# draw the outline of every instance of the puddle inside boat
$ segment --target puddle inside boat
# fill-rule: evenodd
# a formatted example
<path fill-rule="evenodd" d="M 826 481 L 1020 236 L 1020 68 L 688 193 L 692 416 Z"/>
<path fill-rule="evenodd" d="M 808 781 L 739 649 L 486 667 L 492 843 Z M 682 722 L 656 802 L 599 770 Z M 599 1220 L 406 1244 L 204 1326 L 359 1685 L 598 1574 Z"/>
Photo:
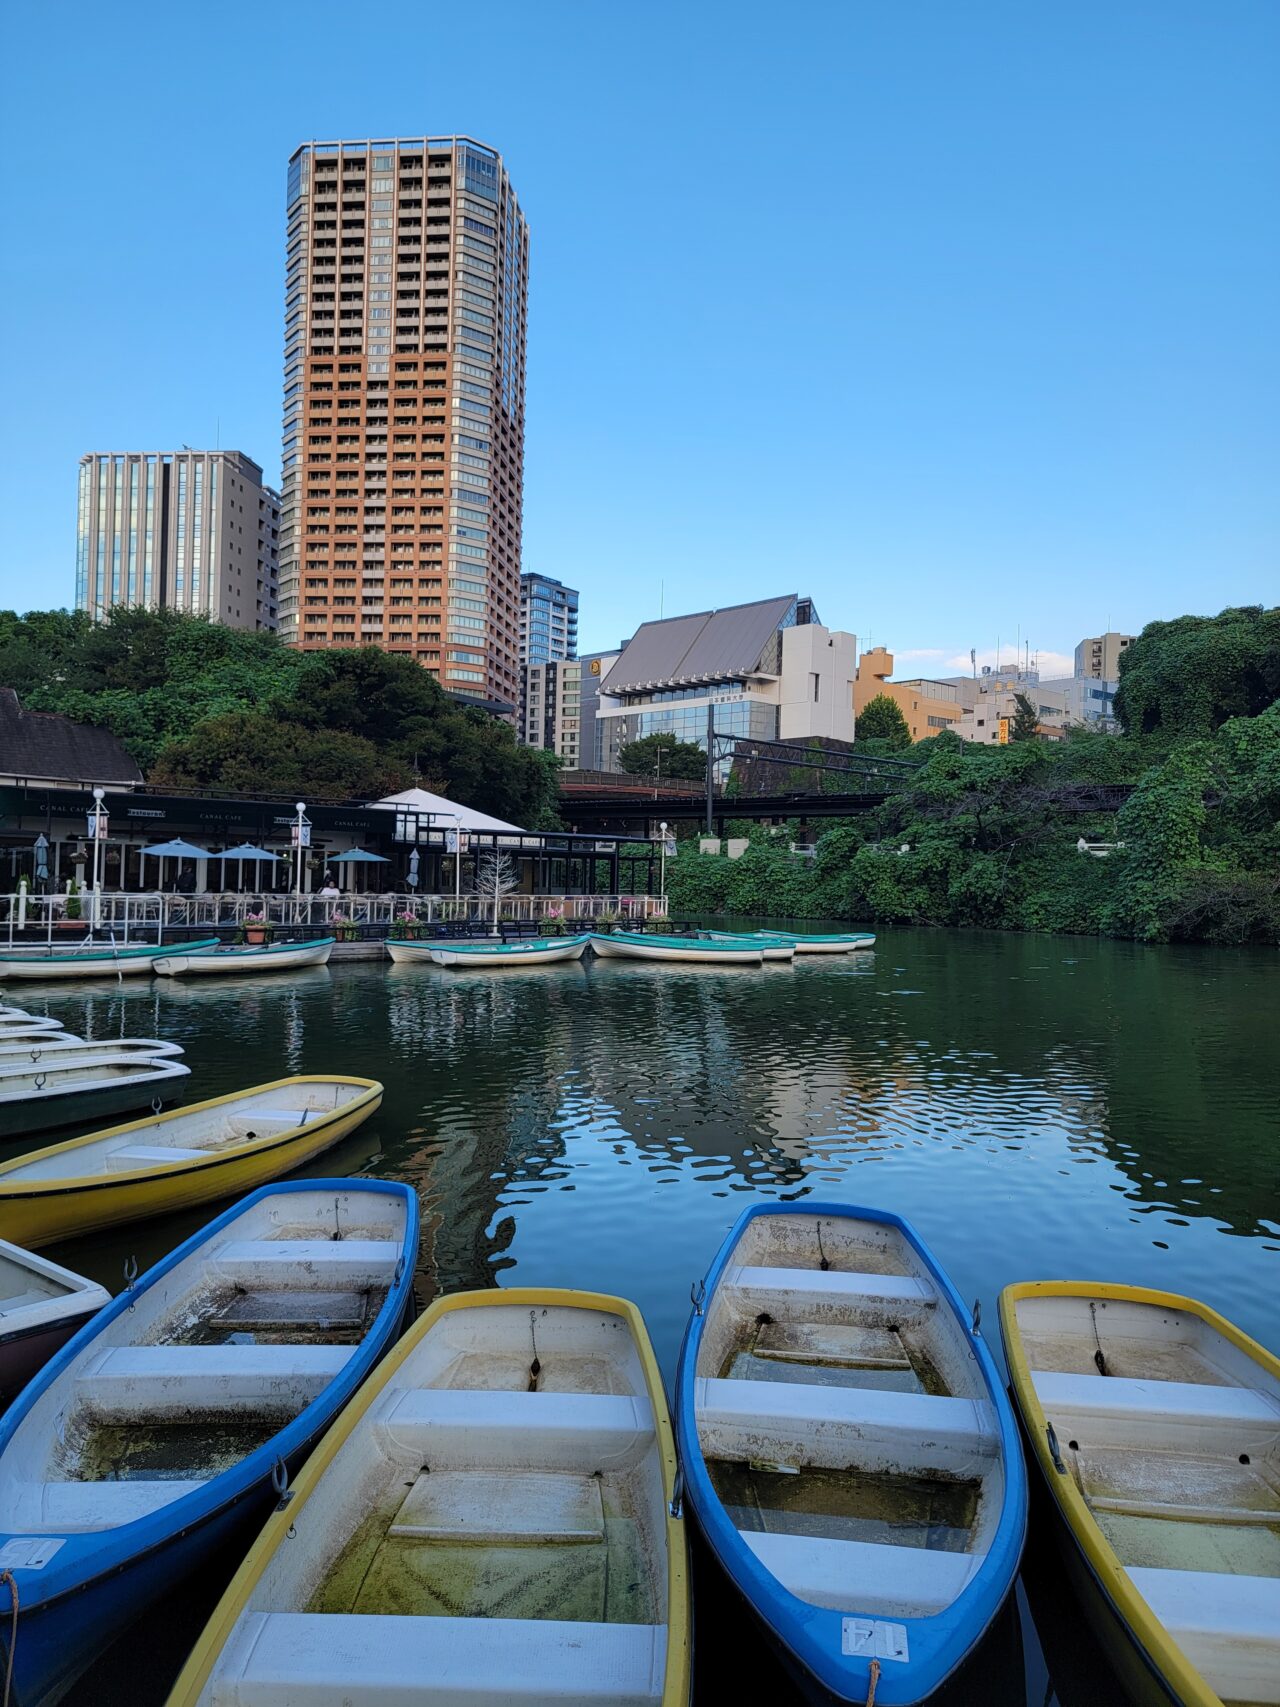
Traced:
<path fill-rule="evenodd" d="M 657 1618 L 655 1590 L 640 1523 L 626 1508 L 621 1484 L 602 1476 L 522 1471 L 494 1477 L 475 1472 L 424 1472 L 401 1482 L 370 1511 L 312 1596 L 307 1612 L 528 1619 L 648 1624 Z"/>
<path fill-rule="evenodd" d="M 714 1487 L 736 1529 L 747 1532 L 766 1532 L 962 1553 L 970 1547 L 981 1494 L 979 1481 L 803 1467 L 799 1469 L 710 1458 L 706 1464 Z"/>
<path fill-rule="evenodd" d="M 267 1414 L 168 1422 L 93 1423 L 85 1427 L 65 1479 L 83 1481 L 150 1481 L 206 1479 L 236 1465 L 272 1438 L 283 1424 L 279 1410 Z"/>

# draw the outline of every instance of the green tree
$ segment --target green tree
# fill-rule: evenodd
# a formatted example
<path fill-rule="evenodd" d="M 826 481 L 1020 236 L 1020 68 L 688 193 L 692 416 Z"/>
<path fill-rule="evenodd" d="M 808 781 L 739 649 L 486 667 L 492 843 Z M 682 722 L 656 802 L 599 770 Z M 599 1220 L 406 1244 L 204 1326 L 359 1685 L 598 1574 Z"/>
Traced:
<path fill-rule="evenodd" d="M 696 743 L 682 741 L 672 733 L 659 732 L 623 745 L 618 756 L 622 770 L 632 775 L 682 779 L 702 779 L 706 772 L 706 755 L 704 749 Z"/>
<path fill-rule="evenodd" d="M 332 730 L 317 731 L 263 712 L 237 712 L 202 721 L 188 738 L 170 744 L 152 768 L 149 779 L 155 785 L 292 796 L 314 800 L 373 800 L 409 786 L 411 773 L 379 752 L 373 743 L 362 737 Z"/>
<path fill-rule="evenodd" d="M 855 730 L 857 740 L 876 740 L 888 743 L 891 748 L 904 748 L 912 744 L 908 724 L 900 707 L 892 697 L 884 693 L 874 696 L 857 716 Z"/>
<path fill-rule="evenodd" d="M 1167 745 L 1171 740 L 1209 737 L 1230 718 L 1258 716 L 1280 696 L 1280 607 L 1230 607 L 1215 617 L 1184 616 L 1171 621 L 1149 623 L 1121 657 L 1116 712 L 1126 734 L 1158 737 Z"/>
<path fill-rule="evenodd" d="M 1024 693 L 1015 693 L 1015 713 L 1010 726 L 1010 740 L 1016 742 L 1031 740 L 1037 738 L 1039 726 L 1038 714 L 1035 706 Z"/>

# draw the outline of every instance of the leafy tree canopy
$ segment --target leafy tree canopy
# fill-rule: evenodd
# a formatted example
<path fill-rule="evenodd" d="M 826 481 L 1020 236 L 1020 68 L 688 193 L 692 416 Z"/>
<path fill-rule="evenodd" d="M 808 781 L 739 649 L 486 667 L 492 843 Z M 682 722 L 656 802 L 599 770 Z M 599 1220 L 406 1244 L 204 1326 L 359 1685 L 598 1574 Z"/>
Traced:
<path fill-rule="evenodd" d="M 702 779 L 706 773 L 706 755 L 704 749 L 696 743 L 682 741 L 672 733 L 659 732 L 622 745 L 618 759 L 623 771 L 636 775 L 688 779 Z"/>
<path fill-rule="evenodd" d="M 858 741 L 871 740 L 886 742 L 892 748 L 903 748 L 911 745 L 911 738 L 907 721 L 899 705 L 891 696 L 882 693 L 874 696 L 856 717 L 856 736 Z"/>
<path fill-rule="evenodd" d="M 1149 623 L 1121 657 L 1116 712 L 1125 733 L 1174 740 L 1210 736 L 1230 718 L 1258 716 L 1280 696 L 1280 607 L 1229 607 L 1215 617 L 1184 616 L 1171 621 Z"/>
<path fill-rule="evenodd" d="M 1010 739 L 1015 742 L 1036 739 L 1039 727 L 1039 717 L 1035 706 L 1024 693 L 1015 693 L 1015 712 L 1009 732 Z"/>

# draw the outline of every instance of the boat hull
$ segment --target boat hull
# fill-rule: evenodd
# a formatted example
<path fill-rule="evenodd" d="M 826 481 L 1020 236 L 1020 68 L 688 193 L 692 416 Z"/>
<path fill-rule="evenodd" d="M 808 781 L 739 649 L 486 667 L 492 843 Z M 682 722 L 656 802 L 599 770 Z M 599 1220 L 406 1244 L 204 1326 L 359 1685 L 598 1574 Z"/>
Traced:
<path fill-rule="evenodd" d="M 153 969 L 158 976 L 210 976 L 279 971 L 327 964 L 334 944 L 334 938 L 311 943 L 292 945 L 281 945 L 277 948 L 218 950 L 206 953 L 161 955 L 153 961 Z"/>
<path fill-rule="evenodd" d="M 759 967 L 762 963 L 762 951 L 758 945 L 747 948 L 704 942 L 691 938 L 686 942 L 673 939 L 647 938 L 638 936 L 593 934 L 590 940 L 593 952 L 601 957 L 655 961 L 747 967 Z"/>
<path fill-rule="evenodd" d="M 643 1698 L 663 1707 L 686 1707 L 691 1688 L 691 1617 L 688 1549 L 677 1481 L 678 1468 L 661 1375 L 640 1312 L 628 1301 L 593 1292 L 514 1287 L 495 1291 L 457 1293 L 436 1300 L 345 1410 L 299 1474 L 291 1506 L 272 1514 L 211 1617 L 170 1694 L 168 1707 L 196 1707 L 214 1698 L 215 1673 L 263 1581 L 284 1548 L 320 1546 L 322 1558 L 331 1564 L 341 1545 L 335 1536 L 318 1544 L 315 1533 L 339 1510 L 338 1533 L 344 1532 L 339 1497 L 351 1483 L 342 1476 L 344 1448 L 355 1465 L 366 1422 L 380 1413 L 397 1385 L 413 1395 L 413 1359 L 437 1327 L 487 1311 L 528 1313 L 530 1324 L 558 1311 L 605 1312 L 626 1322 L 653 1418 L 657 1457 L 653 1480 L 660 1481 L 665 1589 L 665 1640 L 661 1674 L 651 1670 Z M 555 1623 L 555 1613 L 541 1613 L 547 1623 L 503 1615 L 467 1618 L 475 1644 L 518 1640 L 537 1628 L 566 1631 L 570 1650 L 588 1647 L 594 1631 L 620 1628 L 617 1624 Z M 402 1662 L 404 1682 L 392 1698 L 408 1700 L 420 1687 L 424 1699 L 492 1700 L 496 1692 L 476 1684 L 471 1658 L 463 1652 L 436 1677 L 422 1677 Z M 381 1617 L 391 1649 L 413 1641 L 413 1627 L 427 1625 L 427 1637 L 448 1636 L 455 1617 L 428 1618 L 401 1615 Z M 543 1690 L 529 1687 L 542 1674 L 525 1672 L 520 1700 L 585 1699 L 588 1692 L 560 1691 L 550 1679 Z M 615 1682 L 616 1696 L 596 1673 L 588 1690 L 592 1700 L 636 1699 L 641 1692 Z M 586 1404 L 601 1404 L 601 1391 L 589 1384 L 580 1389 L 571 1384 L 548 1401 L 558 1406 L 586 1395 Z M 472 1393 L 490 1403 L 505 1390 L 500 1380 L 494 1388 L 462 1386 L 444 1396 L 453 1401 Z M 329 1675 L 324 1678 L 333 1698 L 360 1700 L 359 1690 L 339 1689 Z M 518 1443 L 514 1452 L 499 1448 L 498 1462 L 522 1463 Z M 482 1427 L 482 1452 L 494 1450 L 494 1429 Z M 326 1674 L 321 1660 L 307 1666 L 309 1678 Z M 554 1461 L 563 1472 L 576 1467 L 572 1456 Z M 638 1410 L 628 1416 L 628 1435 L 639 1429 Z M 602 1480 L 612 1467 L 607 1457 L 593 1474 Z M 510 1398 L 527 1404 L 530 1394 L 512 1390 Z M 448 1458 L 449 1447 L 440 1439 L 435 1446 Z M 287 1678 L 280 1684 L 280 1699 L 287 1699 Z M 351 1664 L 335 1647 L 335 1662 Z M 526 1653 L 525 1668 L 538 1663 Z M 465 1326 L 458 1343 L 466 1345 Z"/>
<path fill-rule="evenodd" d="M 702 935 L 708 942 L 732 945 L 736 943 L 745 946 L 759 949 L 763 961 L 788 962 L 793 960 L 796 951 L 794 943 L 780 941 L 774 942 L 726 933 L 707 932 Z"/>
<path fill-rule="evenodd" d="M 101 1303 L 77 1303 L 74 1310 L 55 1321 L 29 1328 L 0 1333 L 0 1412 L 4 1409 L 31 1379 L 100 1307 Z"/>
<path fill-rule="evenodd" d="M 123 947 L 118 950 L 58 951 L 28 955 L 0 955 L 0 978 L 23 980 L 76 979 L 149 975 L 155 959 L 173 950 L 157 945 L 141 947 Z M 188 955 L 217 948 L 219 939 L 208 938 L 185 945 L 183 952 Z"/>
<path fill-rule="evenodd" d="M 581 960 L 590 939 L 585 935 L 577 938 L 537 940 L 528 944 L 476 946 L 440 942 L 431 944 L 388 941 L 387 948 L 391 959 L 398 964 L 429 963 L 459 970 L 469 968 L 507 968 Z"/>
<path fill-rule="evenodd" d="M 714 1557 L 763 1625 L 765 1633 L 808 1696 L 824 1701 L 906 1707 L 952 1690 L 1010 1599 L 1021 1556 L 1027 1520 L 1027 1488 L 1016 1423 L 986 1344 L 968 1325 L 968 1311 L 928 1249 L 904 1220 L 887 1212 L 839 1205 L 766 1204 L 742 1213 L 710 1268 L 682 1342 L 677 1373 L 677 1439 L 690 1505 Z M 907 1465 L 940 1463 L 943 1474 L 973 1475 L 972 1463 L 987 1462 L 981 1500 L 999 1500 L 981 1538 L 973 1530 L 973 1569 L 961 1578 L 917 1576 L 912 1553 L 899 1545 L 885 1545 L 883 1559 L 860 1555 L 859 1544 L 780 1527 L 769 1550 L 750 1545 L 722 1502 L 704 1458 L 699 1409 L 704 1397 L 711 1416 L 719 1415 L 716 1455 L 763 1468 L 858 1465 L 858 1452 L 903 1477 L 930 1473 Z M 882 1274 L 852 1272 L 853 1288 L 842 1293 L 839 1223 L 900 1240 L 912 1259 L 902 1276 L 890 1265 L 881 1309 L 890 1323 L 920 1308 L 950 1314 L 937 1339 L 925 1341 L 941 1367 L 978 1366 L 947 1396 L 853 1386 L 709 1378 L 698 1370 L 705 1326 L 718 1309 L 718 1289 L 746 1287 L 755 1323 L 799 1335 L 857 1333 L 877 1316 L 859 1313 L 860 1282 L 879 1283 Z M 779 1216 L 803 1224 L 804 1267 L 761 1266 Z M 920 1405 L 947 1407 L 986 1440 L 980 1448 L 966 1434 L 948 1472 L 944 1432 L 953 1425 Z M 719 1370 L 737 1342 L 722 1333 L 722 1320 L 714 1325 L 712 1368 Z M 927 1616 L 893 1605 L 937 1593 Z M 829 1264 L 818 1236 L 824 1224 L 835 1261 Z M 783 1306 L 798 1286 L 805 1297 L 792 1313 Z M 805 1407 L 816 1402 L 828 1407 L 808 1417 Z"/>
<path fill-rule="evenodd" d="M 1270 1408 L 1280 1417 L 1280 1361 L 1198 1300 L 1145 1288 L 1094 1282 L 1044 1282 L 1009 1285 L 1000 1296 L 1000 1317 L 1011 1387 L 1031 1459 L 1051 1513 L 1054 1543 L 1100 1647 L 1132 1700 L 1144 1707 L 1173 1703 L 1180 1707 L 1221 1707 L 1221 1697 L 1154 1611 L 1097 1521 L 1068 1464 L 1077 1441 L 1059 1437 L 1081 1398 L 1069 1361 L 1056 1361 L 1046 1370 L 1033 1370 L 1017 1312 L 1021 1303 L 1089 1300 L 1089 1329 L 1075 1335 L 1091 1364 L 1093 1346 L 1106 1357 L 1097 1326 L 1103 1309 L 1150 1311 L 1148 1341 L 1134 1341 L 1135 1327 L 1127 1326 L 1129 1369 L 1108 1367 L 1103 1387 L 1122 1396 L 1115 1411 L 1084 1415 L 1097 1440 L 1080 1435 L 1084 1453 L 1105 1445 L 1117 1462 L 1137 1458 L 1156 1517 L 1169 1521 L 1176 1507 L 1200 1497 L 1210 1504 L 1189 1513 L 1212 1529 L 1210 1494 L 1188 1495 L 1171 1461 L 1172 1483 L 1161 1486 L 1157 1446 L 1163 1444 L 1172 1461 L 1180 1450 L 1204 1473 L 1216 1467 L 1215 1455 L 1234 1470 L 1238 1448 L 1256 1427 L 1234 1419 L 1224 1448 L 1223 1431 L 1172 1409 L 1162 1416 L 1161 1384 L 1180 1396 L 1188 1389 L 1169 1373 L 1143 1379 L 1133 1343 L 1160 1350 L 1164 1324 L 1183 1320 L 1213 1336 L 1222 1348 L 1219 1380 L 1232 1359 L 1256 1368 L 1260 1382 L 1270 1393 Z M 1254 1700 L 1259 1677 L 1268 1671 L 1274 1688 L 1276 1648 L 1280 1643 L 1280 1593 L 1272 1598 L 1266 1658 L 1258 1659 L 1259 1638 L 1244 1603 L 1232 1612 L 1225 1631 L 1217 1624 L 1224 1594 L 1231 1601 L 1249 1577 L 1200 1575 L 1195 1612 L 1188 1616 L 1191 1639 L 1204 1645 L 1209 1663 L 1222 1665 L 1224 1652 L 1243 1657 L 1253 1649 L 1253 1669 L 1235 1677 L 1228 1698 Z M 1190 1390 L 1224 1410 L 1223 1389 L 1205 1385 L 1202 1373 Z M 1046 1402 L 1037 1388 L 1036 1376 L 1069 1384 Z M 1182 1571 L 1197 1573 L 1196 1558 L 1183 1543 L 1176 1554 Z M 1130 1566 L 1140 1580 L 1171 1574 Z M 1052 1434 L 1046 1403 L 1058 1414 L 1057 1431 Z M 1135 1410 L 1126 1410 L 1123 1394 L 1134 1393 Z M 1113 1329 L 1102 1327 L 1109 1347 Z M 1085 1382 L 1101 1379 L 1091 1368 Z M 1237 1462 L 1248 1466 L 1248 1451 Z"/>
<path fill-rule="evenodd" d="M 5 1089 L 18 1075 L 0 1075 L 0 1129 L 6 1139 L 72 1124 L 90 1124 L 111 1116 L 174 1102 L 183 1092 L 191 1069 L 171 1059 L 162 1063 L 163 1070 L 146 1071 L 98 1084 L 79 1082 L 37 1090 L 23 1096 Z M 39 1075 L 39 1063 L 32 1063 L 31 1067 Z"/>
<path fill-rule="evenodd" d="M 197 1162 L 169 1162 L 145 1172 L 55 1180 L 12 1181 L 0 1167 L 0 1235 L 34 1247 L 112 1226 L 196 1207 L 255 1190 L 319 1156 L 364 1123 L 382 1103 L 382 1086 L 374 1081 L 355 1080 L 367 1088 L 364 1094 L 329 1115 L 279 1136 L 263 1139 Z M 154 1122 L 142 1120 L 113 1130 L 117 1133 L 148 1130 Z M 179 1118 L 194 1111 L 190 1108 L 176 1112 Z M 236 1100 L 229 1097 L 212 1100 L 216 1104 Z"/>
<path fill-rule="evenodd" d="M 314 1180 L 297 1189 L 309 1194 L 382 1192 L 403 1203 L 402 1257 L 379 1313 L 342 1368 L 309 1406 L 262 1446 L 239 1463 L 153 1515 L 117 1526 L 110 1545 L 84 1551 L 81 1564 L 64 1565 L 56 1553 L 46 1573 L 60 1572 L 52 1588 L 42 1579 L 42 1568 L 16 1569 L 20 1587 L 17 1639 L 12 1649 L 14 1707 L 55 1707 L 91 1661 L 137 1619 L 151 1601 L 173 1588 L 223 1545 L 252 1531 L 275 1502 L 271 1474 L 278 1458 L 292 1476 L 331 1421 L 400 1334 L 412 1309 L 412 1279 L 420 1225 L 416 1196 L 410 1190 L 380 1181 Z M 236 1204 L 155 1266 L 129 1294 L 108 1305 L 91 1328 L 65 1348 L 0 1423 L 0 1460 L 28 1412 L 94 1338 L 159 1280 L 257 1202 L 257 1198 Z M 8 1659 L 8 1620 L 0 1637 L 0 1671 Z"/>
<path fill-rule="evenodd" d="M 0 1036 L 0 1075 L 28 1072 L 42 1061 L 48 1064 L 88 1062 L 110 1056 L 122 1056 L 149 1059 L 168 1059 L 183 1055 L 184 1046 L 168 1040 L 133 1038 L 91 1041 L 59 1032 L 37 1034 L 21 1040 L 11 1040 Z"/>

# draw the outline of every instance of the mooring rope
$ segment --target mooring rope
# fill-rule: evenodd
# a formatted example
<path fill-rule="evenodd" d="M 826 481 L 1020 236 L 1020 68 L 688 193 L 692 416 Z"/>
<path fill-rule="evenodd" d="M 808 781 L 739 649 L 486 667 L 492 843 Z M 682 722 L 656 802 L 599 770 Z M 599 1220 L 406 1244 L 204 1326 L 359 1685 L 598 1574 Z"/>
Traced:
<path fill-rule="evenodd" d="M 10 1707 L 11 1690 L 16 1646 L 19 1605 L 19 1594 L 16 1580 L 11 1571 L 7 1569 L 0 1571 L 0 1583 L 7 1582 L 10 1590 L 12 1608 L 10 1634 L 8 1646 L 3 1697 L 3 1707 Z"/>
<path fill-rule="evenodd" d="M 875 1698 L 881 1671 L 880 1661 L 874 1658 L 870 1661 L 869 1674 L 869 1687 L 864 1707 L 874 1707 Z"/>

